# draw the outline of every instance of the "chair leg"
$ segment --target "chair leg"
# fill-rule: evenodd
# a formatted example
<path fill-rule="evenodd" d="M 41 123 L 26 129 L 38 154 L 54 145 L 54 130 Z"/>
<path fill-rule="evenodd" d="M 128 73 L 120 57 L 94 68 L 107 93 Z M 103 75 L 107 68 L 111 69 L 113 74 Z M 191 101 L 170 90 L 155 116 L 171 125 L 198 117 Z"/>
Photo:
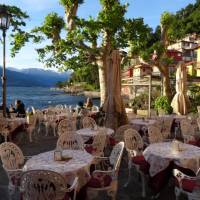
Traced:
<path fill-rule="evenodd" d="M 180 192 L 179 189 L 175 187 L 175 194 L 176 200 L 180 200 L 179 199 Z"/>
<path fill-rule="evenodd" d="M 130 159 L 129 158 L 128 165 L 128 180 L 127 181 L 124 185 L 124 187 L 127 187 L 130 182 L 131 178 L 131 173 L 132 163 Z"/>
<path fill-rule="evenodd" d="M 96 199 L 97 195 L 98 195 L 98 191 L 94 191 L 94 190 L 87 189 L 87 198 L 85 199 L 90 200 Z"/>
<path fill-rule="evenodd" d="M 48 136 L 48 125 L 49 124 L 45 123 L 45 128 L 46 132 L 45 136 Z"/>
<path fill-rule="evenodd" d="M 111 197 L 112 200 L 116 200 L 116 196 L 117 190 L 118 182 L 119 181 L 115 180 L 113 181 L 112 181 L 111 185 L 111 189 L 107 191 L 108 196 Z"/>
<path fill-rule="evenodd" d="M 32 143 L 33 142 L 32 137 L 33 130 L 31 128 L 29 131 L 28 129 L 29 138 L 29 142 Z"/>
<path fill-rule="evenodd" d="M 38 123 L 38 127 L 37 131 L 38 135 L 40 134 L 41 130 L 42 123 L 39 121 Z"/>
<path fill-rule="evenodd" d="M 142 184 L 142 197 L 145 198 L 146 196 L 146 185 L 145 176 L 141 173 L 140 172 Z"/>
<path fill-rule="evenodd" d="M 57 134 L 56 133 L 56 124 L 54 124 L 53 127 L 53 131 L 55 138 Z"/>

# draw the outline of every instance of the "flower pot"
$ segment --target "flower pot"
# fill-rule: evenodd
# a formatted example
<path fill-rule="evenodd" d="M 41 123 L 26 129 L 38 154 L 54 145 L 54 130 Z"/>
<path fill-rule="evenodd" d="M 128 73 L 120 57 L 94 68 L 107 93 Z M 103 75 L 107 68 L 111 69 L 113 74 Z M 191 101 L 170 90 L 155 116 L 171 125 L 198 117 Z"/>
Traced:
<path fill-rule="evenodd" d="M 165 110 L 161 109 L 158 109 L 158 112 L 159 116 L 166 115 L 167 114 Z"/>
<path fill-rule="evenodd" d="M 145 110 L 137 109 L 137 115 L 144 116 L 148 116 L 148 110 Z"/>

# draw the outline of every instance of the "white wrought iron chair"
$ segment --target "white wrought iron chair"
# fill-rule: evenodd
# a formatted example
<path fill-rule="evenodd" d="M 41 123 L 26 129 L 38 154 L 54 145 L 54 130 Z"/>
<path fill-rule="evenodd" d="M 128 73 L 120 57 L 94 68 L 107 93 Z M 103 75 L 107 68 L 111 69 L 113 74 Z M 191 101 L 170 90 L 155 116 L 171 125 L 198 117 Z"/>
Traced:
<path fill-rule="evenodd" d="M 18 187 L 19 186 L 20 178 L 22 172 L 22 168 L 25 162 L 25 160 L 29 159 L 31 157 L 25 156 L 24 156 L 21 150 L 18 146 L 13 143 L 9 142 L 5 142 L 0 145 L 0 156 L 4 167 L 8 173 L 10 180 L 10 188 L 15 191 Z"/>
<path fill-rule="evenodd" d="M 58 135 L 60 135 L 64 133 L 66 133 L 70 131 L 75 131 L 76 129 L 76 118 L 74 117 L 69 117 L 65 119 L 64 119 L 59 122 L 57 131 Z"/>
<path fill-rule="evenodd" d="M 132 128 L 133 128 L 133 126 L 129 124 L 125 124 L 127 125 L 123 125 L 119 127 L 116 131 L 114 135 L 114 138 L 116 143 L 122 141 L 124 141 L 124 132 L 129 129 Z"/>
<path fill-rule="evenodd" d="M 61 104 L 59 104 L 54 107 L 57 109 L 63 110 L 64 108 L 65 107 Z"/>
<path fill-rule="evenodd" d="M 0 134 L 4 137 L 4 141 L 7 142 L 7 139 L 9 136 L 11 129 L 10 123 L 5 119 L 7 118 L 0 118 Z"/>
<path fill-rule="evenodd" d="M 183 173 L 179 170 L 177 169 L 173 169 L 173 175 L 175 176 L 176 180 L 175 190 L 176 200 L 178 200 L 181 193 L 182 193 L 186 194 L 189 200 L 199 200 L 200 198 L 200 168 L 198 171 L 195 177 L 188 176 Z"/>
<path fill-rule="evenodd" d="M 85 145 L 85 150 L 89 153 L 90 153 L 94 156 L 104 156 L 104 150 L 106 143 L 106 141 L 107 137 L 104 129 L 102 128 L 100 129 L 98 129 L 98 134 L 93 137 L 93 141 L 92 144 L 89 144 Z"/>
<path fill-rule="evenodd" d="M 191 124 L 191 120 L 187 119 L 182 119 L 180 122 L 181 132 L 184 139 L 184 142 L 187 143 L 191 141 L 194 141 L 195 139 L 196 132 L 195 131 L 195 126 L 194 126 Z"/>
<path fill-rule="evenodd" d="M 171 117 L 164 117 L 163 120 L 162 127 L 162 131 L 161 129 L 162 134 L 165 139 L 169 138 L 171 134 L 171 129 L 173 121 L 173 118 Z"/>
<path fill-rule="evenodd" d="M 57 127 L 56 118 L 55 111 L 50 109 L 46 112 L 48 113 L 45 113 L 44 118 L 44 122 L 46 129 L 46 137 L 49 133 L 49 131 L 50 125 L 53 129 L 53 133 L 55 137 L 56 135 L 56 125 Z"/>
<path fill-rule="evenodd" d="M 139 174 L 140 174 L 142 183 L 142 197 L 144 197 L 146 196 L 145 183 L 145 176 L 144 172 L 140 170 L 140 166 L 136 163 L 134 163 L 133 158 L 136 158 L 140 160 L 142 159 L 140 158 L 144 159 L 142 155 L 143 150 L 144 146 L 143 140 L 139 133 L 135 130 L 133 129 L 129 129 L 125 131 L 124 134 L 125 147 L 128 153 L 128 160 L 129 158 L 128 167 L 129 172 L 128 176 L 128 180 L 125 184 L 124 187 L 128 186 L 129 183 L 131 178 L 131 168 L 133 165 Z"/>
<path fill-rule="evenodd" d="M 87 117 L 87 116 L 83 118 L 82 121 L 83 128 L 93 128 L 97 126 L 97 125 L 94 119 L 90 117 Z"/>
<path fill-rule="evenodd" d="M 57 141 L 57 148 L 60 149 L 67 149 L 80 150 L 84 150 L 84 145 L 82 137 L 78 134 L 74 133 L 76 132 L 72 132 L 68 134 L 61 134 Z"/>
<path fill-rule="evenodd" d="M 27 107 L 26 112 L 26 114 L 32 113 L 30 114 L 35 114 L 36 112 L 35 108 L 32 106 L 31 107 Z"/>
<path fill-rule="evenodd" d="M 44 119 L 44 115 L 42 111 L 38 110 L 36 110 L 35 117 L 36 117 L 37 131 L 38 135 L 40 133 L 45 120 Z"/>
<path fill-rule="evenodd" d="M 24 173 L 21 178 L 21 187 L 20 187 L 22 195 L 24 200 L 61 200 L 65 198 L 66 198 L 67 193 L 74 191 L 73 198 L 73 200 L 77 199 L 76 198 L 76 194 L 78 183 L 78 177 L 75 178 L 71 186 L 67 186 L 66 181 L 66 180 L 63 176 L 56 172 L 48 170 L 31 170 Z"/>
<path fill-rule="evenodd" d="M 99 111 L 99 107 L 97 106 L 93 106 L 91 110 L 93 112 L 98 112 Z"/>
<path fill-rule="evenodd" d="M 32 142 L 33 142 L 32 136 L 33 134 L 36 130 L 36 126 L 37 120 L 36 115 L 27 115 L 27 122 L 28 126 L 26 130 L 28 133 L 29 137 L 29 141 Z"/>
<path fill-rule="evenodd" d="M 149 126 L 148 129 L 148 139 L 150 144 L 154 143 L 163 142 L 164 138 L 164 137 L 159 128 L 155 126 L 151 125 L 153 126 Z"/>
<path fill-rule="evenodd" d="M 97 170 L 93 171 L 92 176 L 88 184 L 87 191 L 87 198 L 90 199 L 95 199 L 98 194 L 99 191 L 107 191 L 108 196 L 110 196 L 112 200 L 115 200 L 116 198 L 116 194 L 118 186 L 118 173 L 120 165 L 124 147 L 124 142 L 119 142 L 121 143 L 116 144 L 113 149 L 110 156 L 108 157 L 98 157 L 96 158 L 100 160 L 98 161 L 109 161 L 111 167 L 108 168 L 108 170 Z M 95 182 L 97 182 L 97 184 L 92 184 Z"/>

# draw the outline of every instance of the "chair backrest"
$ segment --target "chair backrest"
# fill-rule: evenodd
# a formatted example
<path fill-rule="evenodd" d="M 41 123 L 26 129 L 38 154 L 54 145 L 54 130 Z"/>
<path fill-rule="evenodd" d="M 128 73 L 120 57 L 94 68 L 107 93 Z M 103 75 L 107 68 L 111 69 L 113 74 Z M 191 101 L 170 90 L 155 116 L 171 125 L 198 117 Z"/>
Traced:
<path fill-rule="evenodd" d="M 125 125 L 120 126 L 118 129 L 117 129 L 115 134 L 114 137 L 117 141 L 123 141 L 124 139 L 124 132 L 129 129 L 132 128 L 133 128 L 133 126 L 129 124 Z"/>
<path fill-rule="evenodd" d="M 47 122 L 54 121 L 56 118 L 55 111 L 50 109 L 48 109 L 46 113 L 44 115 L 44 120 Z"/>
<path fill-rule="evenodd" d="M 54 107 L 57 109 L 63 110 L 64 108 L 65 107 L 61 104 L 59 104 Z"/>
<path fill-rule="evenodd" d="M 64 119 L 59 122 L 58 127 L 58 135 L 60 135 L 64 133 L 70 132 L 71 131 L 75 131 L 76 129 L 76 118 L 74 117 L 68 117 Z"/>
<path fill-rule="evenodd" d="M 162 129 L 166 132 L 169 132 L 170 133 L 173 121 L 173 118 L 171 117 L 164 117 L 163 120 L 163 125 Z"/>
<path fill-rule="evenodd" d="M 37 116 L 35 115 L 27 115 L 27 123 L 32 126 L 36 126 L 37 118 Z"/>
<path fill-rule="evenodd" d="M 148 135 L 149 143 L 156 143 L 164 141 L 162 140 L 164 139 L 162 134 L 159 128 L 155 126 L 149 126 L 148 129 Z"/>
<path fill-rule="evenodd" d="M 32 105 L 31 107 L 33 114 L 36 114 L 36 111 L 34 107 Z"/>
<path fill-rule="evenodd" d="M 74 133 L 76 132 L 72 132 L 68 134 L 61 134 L 59 138 L 58 139 L 57 144 L 57 148 L 66 149 L 78 150 L 82 150 L 84 149 L 83 145 L 84 143 L 82 137 L 78 134 Z"/>
<path fill-rule="evenodd" d="M 93 112 L 98 112 L 99 111 L 99 107 L 97 106 L 93 106 L 92 109 Z"/>
<path fill-rule="evenodd" d="M 90 117 L 84 117 L 82 121 L 83 128 L 94 128 L 96 125 L 97 127 L 97 125 L 94 119 Z"/>
<path fill-rule="evenodd" d="M 159 128 L 160 132 L 163 128 L 163 119 L 156 118 L 155 120 L 157 121 L 153 124 L 153 125 Z"/>
<path fill-rule="evenodd" d="M 64 199 L 64 198 L 66 191 L 67 186 L 66 181 L 63 176 L 56 172 L 48 170 L 31 170 L 24 173 L 21 178 L 21 188 L 23 195 L 23 199 L 32 200 L 59 200 Z"/>
<path fill-rule="evenodd" d="M 98 134 L 93 137 L 93 141 L 92 145 L 94 149 L 95 147 L 96 151 L 94 153 L 94 154 L 99 155 L 103 153 L 106 143 L 106 140 L 107 138 L 105 130 L 103 128 L 98 130 Z"/>
<path fill-rule="evenodd" d="M 124 142 L 120 142 L 114 146 L 112 151 L 109 157 L 110 164 L 112 165 L 114 170 L 117 175 L 119 170 L 120 165 L 123 152 L 124 148 Z"/>
<path fill-rule="evenodd" d="M 23 154 L 21 150 L 18 146 L 13 143 L 9 142 L 5 142 L 0 145 L 0 154 L 3 165 L 7 170 L 18 169 L 24 164 L 24 158 Z"/>
<path fill-rule="evenodd" d="M 36 110 L 35 117 L 36 115 L 37 120 L 41 121 L 40 122 L 44 120 L 44 115 L 42 111 L 40 110 Z"/>
<path fill-rule="evenodd" d="M 124 133 L 125 149 L 126 147 L 127 151 L 132 150 L 136 151 L 136 153 L 138 152 L 142 152 L 140 151 L 143 150 L 143 146 L 144 146 L 142 137 L 140 135 L 136 130 L 132 129 L 129 129 L 125 131 Z"/>
<path fill-rule="evenodd" d="M 4 136 L 5 141 L 7 142 L 7 138 L 9 135 L 12 129 L 12 123 L 14 122 L 10 122 L 5 119 L 7 118 L 0 118 L 0 133 L 3 137 Z"/>
<path fill-rule="evenodd" d="M 183 118 L 180 122 L 181 132 L 183 137 L 186 136 L 191 135 L 195 135 L 195 125 L 194 127 L 191 123 L 191 120 L 190 120 L 186 118 L 184 120 Z"/>
<path fill-rule="evenodd" d="M 36 112 L 36 111 L 34 107 L 32 105 L 31 107 L 27 107 L 26 112 L 27 113 L 32 112 L 34 115 Z"/>

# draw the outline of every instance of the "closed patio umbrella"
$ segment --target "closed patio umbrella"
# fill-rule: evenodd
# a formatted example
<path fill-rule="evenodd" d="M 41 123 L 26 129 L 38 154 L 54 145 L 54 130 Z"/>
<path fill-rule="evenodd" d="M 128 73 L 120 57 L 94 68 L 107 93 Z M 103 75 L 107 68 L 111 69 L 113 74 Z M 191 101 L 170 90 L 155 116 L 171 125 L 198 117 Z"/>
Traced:
<path fill-rule="evenodd" d="M 176 93 L 171 103 L 171 105 L 173 108 L 173 112 L 180 115 L 183 115 L 187 114 L 188 111 L 189 101 L 188 97 L 186 93 L 187 93 L 187 74 L 185 66 L 182 64 L 180 64 L 177 69 L 176 74 Z"/>
<path fill-rule="evenodd" d="M 121 95 L 121 82 L 120 67 L 121 57 L 118 50 L 114 50 L 111 54 L 109 65 L 107 68 L 107 95 L 103 108 L 106 114 L 106 126 L 115 130 L 120 126 L 126 124 L 127 124 L 127 118 L 126 114 L 125 109 Z"/>

